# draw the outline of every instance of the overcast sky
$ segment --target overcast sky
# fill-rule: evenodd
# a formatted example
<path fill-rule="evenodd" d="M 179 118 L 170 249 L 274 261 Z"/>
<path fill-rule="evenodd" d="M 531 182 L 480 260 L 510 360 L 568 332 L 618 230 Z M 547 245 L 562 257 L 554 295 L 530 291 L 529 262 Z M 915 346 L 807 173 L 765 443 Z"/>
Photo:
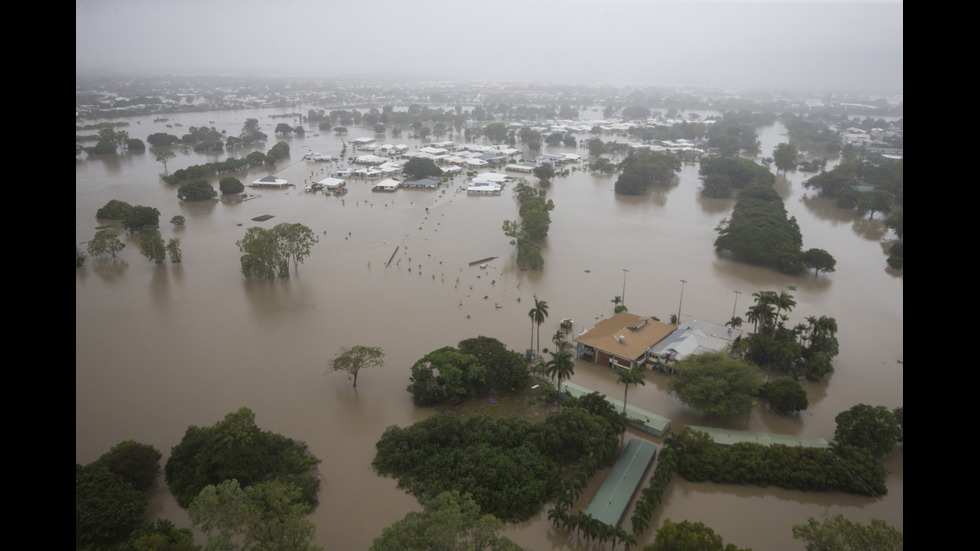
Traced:
<path fill-rule="evenodd" d="M 402 77 L 415 79 L 522 80 L 668 85 L 802 88 L 897 91 L 903 87 L 903 3 L 896 0 L 865 2 L 777 0 L 761 1 L 561 0 L 76 0 L 76 71 L 109 70 L 147 73 Z"/>

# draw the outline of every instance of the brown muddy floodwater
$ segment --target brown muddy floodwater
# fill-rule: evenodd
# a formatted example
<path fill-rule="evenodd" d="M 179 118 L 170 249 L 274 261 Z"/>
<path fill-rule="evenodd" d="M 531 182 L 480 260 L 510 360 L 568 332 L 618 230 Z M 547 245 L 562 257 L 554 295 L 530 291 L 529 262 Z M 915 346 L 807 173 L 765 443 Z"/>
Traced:
<path fill-rule="evenodd" d="M 549 195 L 555 204 L 541 272 L 519 272 L 501 222 L 519 217 L 511 185 L 499 197 L 471 197 L 461 191 L 465 176 L 435 191 L 411 190 L 373 194 L 369 183 L 351 179 L 344 199 L 303 192 L 305 182 L 323 179 L 333 165 L 300 161 L 306 150 L 339 155 L 342 144 L 334 135 L 289 139 L 292 155 L 276 172 L 297 185 L 289 190 L 250 190 L 259 197 L 243 202 L 181 203 L 159 177 L 163 170 L 152 152 L 76 160 L 76 242 L 81 246 L 96 233 L 95 211 L 111 199 L 159 208 L 163 238 L 180 237 L 184 263 L 157 267 L 142 257 L 132 237 L 117 261 L 91 260 L 76 272 L 76 463 L 90 463 L 120 441 L 131 439 L 153 445 L 167 457 L 189 425 L 208 426 L 244 405 L 254 410 L 258 426 L 304 441 L 322 461 L 320 507 L 313 513 L 319 545 L 332 550 L 363 550 L 391 523 L 421 506 L 390 479 L 377 476 L 370 468 L 375 442 L 389 425 L 406 426 L 435 412 L 414 406 L 406 390 L 410 365 L 429 351 L 480 335 L 495 337 L 519 352 L 530 346 L 531 324 L 527 315 L 534 294 L 548 303 L 551 314 L 540 331 L 551 336 L 565 316 L 575 320 L 574 335 L 613 313 L 612 297 L 623 294 L 631 312 L 668 319 L 680 309 L 682 320 L 728 321 L 735 306 L 743 318 L 754 291 L 787 289 L 799 302 L 790 316 L 792 326 L 813 314 L 837 318 L 840 346 L 834 373 L 821 383 L 805 383 L 811 408 L 797 416 L 776 416 L 760 406 L 745 423 L 702 418 L 668 394 L 666 375 L 649 373 L 646 385 L 630 390 L 629 402 L 672 419 L 673 430 L 696 424 L 833 439 L 836 414 L 860 402 L 892 408 L 903 405 L 903 279 L 887 269 L 881 241 L 894 238 L 879 220 L 865 220 L 803 193 L 804 174 L 792 173 L 776 185 L 802 230 L 805 248 L 825 248 L 838 259 L 835 274 L 790 276 L 721 259 L 714 253 L 715 226 L 731 213 L 733 201 L 701 199 L 696 166 L 685 166 L 676 186 L 644 197 L 623 198 L 613 194 L 614 179 L 577 171 L 556 179 Z M 889 494 L 882 499 L 673 480 L 650 526 L 657 527 L 664 519 L 702 521 L 730 543 L 759 550 L 804 549 L 791 533 L 791 525 L 839 513 L 862 523 L 878 517 L 903 531 L 903 451 L 899 447 L 886 458 Z M 240 275 L 237 241 L 251 225 L 270 227 L 281 222 L 302 222 L 320 235 L 312 255 L 288 281 L 248 282 Z M 237 135 L 246 118 L 258 118 L 269 136 L 280 121 L 268 110 L 179 115 L 155 124 L 152 117 L 130 118 L 129 135 L 143 139 L 153 132 L 186 133 L 181 127 L 208 125 Z M 504 533 L 528 549 L 597 549 L 549 525 L 545 509 L 532 520 L 508 527 Z M 341 374 L 324 375 L 327 363 L 343 345 L 382 346 L 387 366 L 360 374 L 357 389 Z M 623 391 L 608 368 L 579 361 L 572 381 L 617 396 Z M 162 480 L 149 512 L 188 528 L 190 521 L 167 492 Z M 223 158 L 189 152 L 169 162 L 170 171 Z M 783 127 L 776 125 L 760 132 L 764 153 L 786 139 Z M 585 508 L 602 479 L 595 479 L 579 505 Z M 238 176 L 245 184 L 270 172 L 257 170 Z M 186 217 L 186 227 L 174 229 L 168 222 L 177 213 Z M 496 256 L 484 270 L 468 263 Z M 641 537 L 640 544 L 652 542 L 654 527 Z M 260 215 L 273 215 L 267 222 L 251 222 Z M 416 146 L 416 140 L 386 140 Z"/>

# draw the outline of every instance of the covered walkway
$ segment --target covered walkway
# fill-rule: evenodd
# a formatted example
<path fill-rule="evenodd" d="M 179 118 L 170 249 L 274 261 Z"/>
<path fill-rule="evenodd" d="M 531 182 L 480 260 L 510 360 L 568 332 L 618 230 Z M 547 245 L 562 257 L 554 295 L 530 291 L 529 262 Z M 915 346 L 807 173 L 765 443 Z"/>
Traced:
<path fill-rule="evenodd" d="M 629 441 L 587 509 L 586 514 L 591 516 L 610 526 L 617 526 L 636 489 L 653 459 L 656 451 L 656 446 L 648 441 L 634 438 Z"/>

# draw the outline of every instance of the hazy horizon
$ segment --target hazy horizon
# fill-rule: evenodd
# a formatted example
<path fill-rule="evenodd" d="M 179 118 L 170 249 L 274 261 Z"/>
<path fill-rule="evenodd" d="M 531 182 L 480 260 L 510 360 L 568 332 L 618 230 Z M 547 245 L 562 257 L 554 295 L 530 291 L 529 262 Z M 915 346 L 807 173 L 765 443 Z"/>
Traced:
<path fill-rule="evenodd" d="M 361 77 L 498 81 L 597 82 L 648 85 L 792 88 L 901 91 L 903 87 L 903 3 L 898 1 L 859 2 L 771 0 L 767 1 L 555 0 L 502 0 L 490 3 L 441 0 L 418 0 L 412 3 L 378 0 L 350 3 L 285 0 L 276 3 L 226 0 L 155 2 L 140 0 L 76 0 L 76 72 L 102 71 L 250 76 Z"/>

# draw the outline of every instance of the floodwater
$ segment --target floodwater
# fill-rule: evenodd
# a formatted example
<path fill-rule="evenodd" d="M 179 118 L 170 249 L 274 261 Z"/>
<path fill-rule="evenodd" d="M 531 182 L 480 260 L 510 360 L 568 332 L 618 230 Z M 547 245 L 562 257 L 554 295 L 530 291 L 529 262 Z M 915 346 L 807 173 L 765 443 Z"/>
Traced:
<path fill-rule="evenodd" d="M 90 259 L 76 274 L 76 463 L 89 463 L 118 442 L 130 439 L 153 445 L 167 457 L 189 425 L 208 426 L 244 405 L 254 410 L 259 427 L 307 442 L 321 462 L 321 504 L 311 516 L 317 527 L 317 543 L 327 549 L 365 550 L 384 527 L 421 506 L 391 479 L 378 477 L 370 468 L 375 442 L 389 425 L 407 426 L 434 413 L 414 406 L 406 389 L 411 364 L 431 350 L 480 335 L 495 337 L 519 352 L 529 347 L 532 330 L 527 314 L 535 295 L 548 303 L 550 314 L 540 333 L 548 340 L 563 317 L 573 318 L 575 335 L 613 313 L 612 297 L 623 294 L 630 311 L 667 320 L 680 310 L 682 320 L 728 321 L 734 310 L 743 317 L 754 291 L 787 290 L 798 300 L 788 322 L 793 326 L 812 314 L 837 318 L 840 346 L 835 373 L 819 383 L 804 383 L 811 407 L 800 415 L 780 416 L 758 406 L 748 421 L 705 419 L 667 393 L 667 376 L 650 372 L 645 386 L 630 389 L 629 402 L 672 419 L 674 431 L 696 423 L 832 439 L 836 414 L 860 402 L 892 408 L 903 405 L 903 278 L 887 268 L 881 240 L 895 238 L 878 219 L 867 221 L 803 193 L 804 174 L 792 173 L 776 185 L 801 228 L 805 247 L 825 248 L 838 260 L 836 273 L 790 276 L 721 259 L 714 253 L 715 226 L 731 213 L 733 201 L 700 198 L 696 166 L 685 166 L 675 187 L 643 197 L 617 197 L 613 192 L 614 179 L 578 171 L 555 180 L 548 196 L 555 204 L 541 272 L 520 272 L 500 223 L 518 216 L 511 186 L 499 197 L 471 197 L 460 191 L 464 177 L 439 189 L 372 193 L 368 182 L 351 180 L 345 198 L 304 193 L 304 180 L 321 180 L 332 165 L 299 160 L 307 150 L 340 155 L 341 144 L 333 134 L 289 139 L 292 155 L 276 172 L 297 185 L 289 190 L 250 190 L 259 197 L 243 202 L 179 203 L 175 190 L 158 179 L 164 168 L 148 153 L 76 160 L 76 242 L 81 246 L 96 233 L 95 211 L 112 198 L 159 208 L 163 238 L 180 237 L 184 263 L 156 266 L 139 255 L 137 240 L 130 237 L 117 262 Z M 903 450 L 898 448 L 886 457 L 888 495 L 882 499 L 673 480 L 650 526 L 657 527 L 664 519 L 702 521 L 729 542 L 758 550 L 804 548 L 792 538 L 791 525 L 839 513 L 862 523 L 878 517 L 903 531 Z M 236 242 L 252 224 L 268 228 L 280 222 L 302 222 L 320 236 L 311 256 L 288 281 L 254 282 L 241 277 Z M 144 139 L 153 132 L 186 133 L 189 126 L 212 126 L 236 135 L 247 118 L 257 118 L 268 135 L 281 120 L 271 110 L 172 115 L 165 123 L 146 117 L 128 119 L 130 136 Z M 528 549 L 595 549 L 549 524 L 545 508 L 535 519 L 507 527 L 504 533 Z M 341 373 L 325 375 L 328 362 L 341 347 L 357 344 L 383 347 L 387 365 L 360 373 L 356 390 Z M 572 381 L 618 397 L 622 391 L 609 369 L 579 361 Z M 152 501 L 150 513 L 190 527 L 187 517 L 162 486 Z M 190 153 L 169 161 L 170 171 L 226 157 Z M 787 137 L 779 124 L 759 132 L 765 155 Z M 601 480 L 595 479 L 579 505 L 585 508 Z M 167 223 L 177 213 L 186 217 L 186 227 L 174 228 Z M 261 169 L 239 177 L 245 184 L 270 172 Z M 484 270 L 468 263 L 496 256 Z M 387 142 L 419 145 L 415 140 L 388 138 Z M 252 217 L 273 215 L 267 222 L 252 222 Z M 349 138 L 371 135 L 356 128 Z M 654 527 L 639 542 L 652 542 Z"/>

